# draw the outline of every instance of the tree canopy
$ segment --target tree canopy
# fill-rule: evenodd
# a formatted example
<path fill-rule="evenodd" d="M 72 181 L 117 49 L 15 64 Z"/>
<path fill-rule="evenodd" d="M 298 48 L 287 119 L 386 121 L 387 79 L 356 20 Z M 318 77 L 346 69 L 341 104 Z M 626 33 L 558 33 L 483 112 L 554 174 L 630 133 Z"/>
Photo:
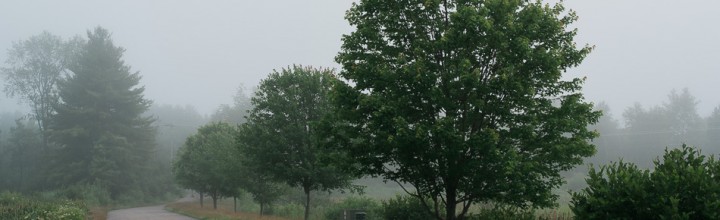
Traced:
<path fill-rule="evenodd" d="M 174 171 L 178 184 L 184 187 L 203 193 L 207 193 L 213 198 L 213 207 L 217 209 L 217 199 L 226 196 L 237 196 L 240 185 L 237 179 L 242 176 L 238 167 L 240 158 L 235 143 L 236 129 L 228 124 L 220 122 L 214 122 L 207 125 L 200 127 L 195 135 L 188 137 L 183 148 L 179 152 L 178 160 L 174 162 Z"/>
<path fill-rule="evenodd" d="M 337 84 L 334 95 L 339 121 L 334 125 L 336 146 L 349 152 L 362 172 L 413 185 L 416 191 L 410 193 L 420 198 L 437 219 L 464 219 L 471 204 L 484 202 L 537 207 L 553 206 L 556 196 L 550 191 L 563 182 L 559 172 L 570 169 L 595 152 L 594 146 L 587 142 L 598 135 L 586 127 L 597 121 L 601 113 L 592 109 L 592 104 L 585 101 L 581 92 L 583 78 L 562 78 L 564 71 L 580 64 L 592 48 L 575 46 L 574 37 L 577 31 L 567 28 L 577 18 L 573 12 L 567 12 L 561 3 L 550 6 L 539 2 L 496 0 L 477 1 L 443 0 L 422 1 L 416 0 L 394 1 L 363 0 L 351 7 L 345 18 L 357 29 L 343 38 L 342 50 L 336 58 L 343 68 L 339 75 L 347 82 Z M 446 216 L 441 216 L 441 207 L 445 207 Z"/>
<path fill-rule="evenodd" d="M 10 50 L 8 50 L 8 59 L 4 62 L 8 65 L 0 70 L 0 72 L 6 80 L 4 91 L 9 96 L 19 97 L 29 105 L 31 109 L 33 117 L 37 123 L 39 129 L 43 140 L 43 144 L 47 145 L 47 140 L 45 132 L 50 119 L 54 112 L 54 108 L 58 101 L 58 91 L 57 82 L 61 80 L 75 54 L 80 48 L 82 41 L 78 38 L 67 41 L 46 31 L 38 35 L 33 36 L 26 40 L 15 42 Z"/>
<path fill-rule="evenodd" d="M 252 100 L 253 107 L 247 121 L 243 126 L 238 139 L 245 148 L 243 152 L 248 155 L 248 161 L 261 167 L 275 180 L 284 182 L 291 186 L 302 188 L 306 195 L 305 212 L 305 220 L 309 215 L 310 192 L 317 190 L 328 190 L 346 187 L 350 185 L 351 176 L 329 163 L 324 163 L 324 159 L 332 154 L 319 145 L 324 138 L 318 128 L 318 123 L 331 111 L 329 100 L 330 89 L 336 80 L 330 69 L 315 69 L 310 67 L 295 66 L 270 73 L 266 79 L 262 80 Z"/>

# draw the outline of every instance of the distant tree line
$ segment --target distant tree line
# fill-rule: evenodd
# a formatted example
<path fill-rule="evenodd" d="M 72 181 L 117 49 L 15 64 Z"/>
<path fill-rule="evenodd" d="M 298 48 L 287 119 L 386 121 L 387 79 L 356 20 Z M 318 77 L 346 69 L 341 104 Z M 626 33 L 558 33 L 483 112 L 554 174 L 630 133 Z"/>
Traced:
<path fill-rule="evenodd" d="M 703 149 L 705 153 L 716 154 L 720 152 L 720 107 L 716 107 L 708 116 L 701 116 L 697 111 L 698 100 L 686 88 L 679 91 L 673 89 L 667 96 L 667 100 L 658 106 L 645 107 L 637 103 L 623 111 L 622 117 L 617 118 L 611 114 L 611 109 L 604 103 L 600 103 L 594 107 L 605 113 L 595 125 L 590 127 L 601 135 L 592 142 L 597 146 L 597 155 L 587 159 L 587 163 L 604 164 L 610 161 L 616 161 L 621 158 L 625 161 L 634 163 L 641 167 L 650 168 L 653 164 L 654 154 L 660 154 L 667 147 L 673 147 L 685 144 Z"/>

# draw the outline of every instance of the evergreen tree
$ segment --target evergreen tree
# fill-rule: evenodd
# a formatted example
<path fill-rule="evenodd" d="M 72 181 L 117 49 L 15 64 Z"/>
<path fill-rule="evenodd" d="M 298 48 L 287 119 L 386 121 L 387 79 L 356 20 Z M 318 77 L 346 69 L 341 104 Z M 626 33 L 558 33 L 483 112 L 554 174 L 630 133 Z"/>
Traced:
<path fill-rule="evenodd" d="M 155 128 L 151 126 L 152 118 L 142 116 L 152 103 L 143 97 L 144 87 L 138 85 L 141 78 L 138 72 L 131 73 L 130 68 L 122 59 L 124 49 L 113 44 L 110 33 L 105 29 L 99 27 L 88 33 L 88 40 L 75 61 L 68 67 L 73 74 L 59 83 L 59 94 L 61 101 L 51 123 L 52 134 L 50 139 L 58 144 L 53 175 L 48 177 L 58 185 L 93 184 L 106 187 L 114 198 L 131 190 L 137 193 L 142 180 L 141 175 L 145 172 L 154 144 Z"/>

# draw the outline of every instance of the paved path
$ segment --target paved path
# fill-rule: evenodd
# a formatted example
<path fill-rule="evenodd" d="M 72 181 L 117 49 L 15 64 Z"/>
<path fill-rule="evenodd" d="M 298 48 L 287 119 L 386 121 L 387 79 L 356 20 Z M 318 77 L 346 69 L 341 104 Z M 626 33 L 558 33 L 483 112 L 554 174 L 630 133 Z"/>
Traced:
<path fill-rule="evenodd" d="M 107 220 L 166 220 L 193 220 L 195 219 L 185 216 L 181 215 L 164 210 L 164 205 L 158 205 L 160 206 L 142 207 L 135 208 L 116 210 L 112 211 L 108 213 Z"/>
<path fill-rule="evenodd" d="M 164 210 L 165 205 L 159 205 L 157 206 L 141 207 L 135 208 L 116 210 L 111 211 L 108 213 L 107 220 L 195 220 L 189 217 L 174 213 Z M 182 201 L 190 198 L 186 198 L 179 200 Z"/>

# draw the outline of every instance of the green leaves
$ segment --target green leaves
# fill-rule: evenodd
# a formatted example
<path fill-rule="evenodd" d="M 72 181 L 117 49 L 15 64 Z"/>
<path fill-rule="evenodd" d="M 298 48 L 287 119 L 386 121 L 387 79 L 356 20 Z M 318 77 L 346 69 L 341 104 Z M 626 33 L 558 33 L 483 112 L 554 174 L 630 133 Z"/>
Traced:
<path fill-rule="evenodd" d="M 350 186 L 351 175 L 341 170 L 336 166 L 326 161 L 333 161 L 327 158 L 338 155 L 320 146 L 328 139 L 323 134 L 324 130 L 320 129 L 321 122 L 332 110 L 329 101 L 330 88 L 337 82 L 331 69 L 315 69 L 308 67 L 295 66 L 274 72 L 261 82 L 252 100 L 253 108 L 246 124 L 242 126 L 238 139 L 243 152 L 247 154 L 248 161 L 253 167 L 268 173 L 271 178 L 295 187 L 301 187 L 308 197 L 311 190 L 328 190 L 344 188 Z M 306 220 L 308 216 L 307 211 L 310 205 L 306 203 Z"/>
<path fill-rule="evenodd" d="M 496 0 L 484 1 L 435 1 L 407 0 L 390 2 L 373 0 L 365 0 L 353 6 L 347 13 L 347 20 L 358 29 L 343 38 L 342 50 L 335 59 L 344 67 L 340 74 L 347 83 L 340 83 L 335 88 L 334 100 L 337 106 L 336 147 L 347 151 L 365 174 L 380 175 L 391 180 L 411 183 L 424 198 L 442 198 L 448 210 L 447 219 L 463 218 L 465 211 L 455 216 L 456 205 L 484 202 L 497 202 L 520 206 L 547 207 L 555 201 L 549 190 L 563 182 L 557 172 L 569 169 L 594 153 L 594 148 L 588 141 L 597 135 L 585 127 L 596 122 L 600 116 L 579 92 L 582 86 L 582 79 L 563 80 L 561 76 L 567 69 L 579 65 L 591 47 L 577 47 L 573 41 L 576 32 L 567 28 L 576 18 L 573 13 L 566 13 L 561 4 L 550 6 L 537 2 Z"/>
<path fill-rule="evenodd" d="M 237 131 L 235 128 L 226 123 L 218 122 L 213 122 L 198 129 L 197 134 L 188 137 L 178 156 L 178 160 L 174 162 L 173 169 L 177 182 L 182 186 L 203 193 L 209 193 L 214 197 L 219 195 L 224 196 L 236 196 L 239 192 L 241 173 L 240 161 L 237 160 L 242 157 L 236 147 L 235 138 Z"/>
<path fill-rule="evenodd" d="M 638 169 L 634 164 L 620 162 L 601 167 L 600 172 L 591 167 L 587 181 L 588 187 L 580 192 L 572 194 L 572 204 L 571 208 L 577 217 L 586 219 L 715 219 L 719 217 L 718 209 L 720 205 L 718 201 L 720 194 L 720 184 L 717 180 L 719 164 L 713 157 L 707 158 L 694 148 L 683 145 L 682 148 L 666 150 L 662 160 L 655 160 L 655 170 L 651 171 Z"/>

